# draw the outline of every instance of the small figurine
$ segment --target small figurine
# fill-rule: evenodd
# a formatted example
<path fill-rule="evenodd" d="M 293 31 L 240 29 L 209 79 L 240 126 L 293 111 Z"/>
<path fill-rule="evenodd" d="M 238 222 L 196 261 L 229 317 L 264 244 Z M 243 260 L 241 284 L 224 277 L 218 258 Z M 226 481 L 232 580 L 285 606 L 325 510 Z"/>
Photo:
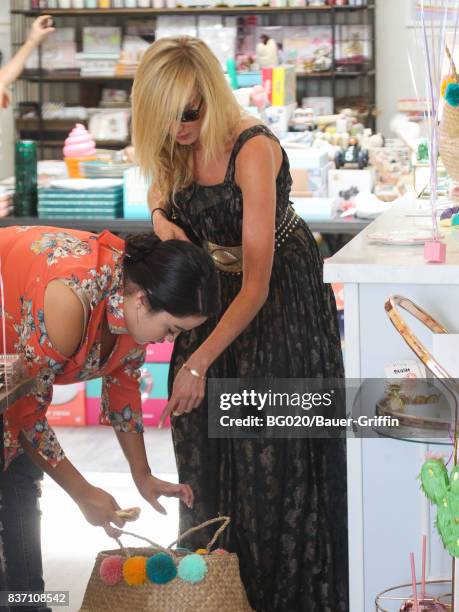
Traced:
<path fill-rule="evenodd" d="M 260 36 L 261 42 L 258 43 L 256 47 L 256 55 L 258 64 L 260 69 L 266 67 L 277 66 L 279 62 L 278 53 L 278 47 L 276 41 L 264 34 Z"/>
<path fill-rule="evenodd" d="M 348 146 L 346 149 L 342 149 L 337 152 L 335 159 L 336 168 L 339 169 L 343 167 L 352 167 L 356 166 L 360 169 L 363 169 L 369 165 L 369 153 L 367 149 L 364 149 L 360 146 L 355 138 L 350 138 Z"/>

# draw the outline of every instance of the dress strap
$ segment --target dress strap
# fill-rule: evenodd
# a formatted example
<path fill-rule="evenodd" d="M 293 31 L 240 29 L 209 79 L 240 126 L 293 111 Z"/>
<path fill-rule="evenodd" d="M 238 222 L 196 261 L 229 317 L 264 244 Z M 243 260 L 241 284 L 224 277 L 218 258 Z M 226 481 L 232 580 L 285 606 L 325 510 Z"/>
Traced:
<path fill-rule="evenodd" d="M 268 127 L 263 124 L 257 124 L 242 131 L 237 138 L 234 144 L 230 157 L 225 177 L 225 182 L 234 181 L 235 171 L 235 166 L 236 158 L 245 143 L 252 138 L 259 135 L 264 135 L 278 142 L 277 137 L 270 131 Z"/>

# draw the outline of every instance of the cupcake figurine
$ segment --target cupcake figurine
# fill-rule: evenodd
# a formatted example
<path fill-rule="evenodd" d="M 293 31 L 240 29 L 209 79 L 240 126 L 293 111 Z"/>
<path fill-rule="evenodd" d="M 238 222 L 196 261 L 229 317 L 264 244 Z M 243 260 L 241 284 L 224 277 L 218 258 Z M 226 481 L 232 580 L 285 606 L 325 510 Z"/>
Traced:
<path fill-rule="evenodd" d="M 64 157 L 67 167 L 69 178 L 82 178 L 80 167 L 80 162 L 96 160 L 96 148 L 94 140 L 84 125 L 80 124 L 76 124 L 65 141 L 63 151 Z"/>

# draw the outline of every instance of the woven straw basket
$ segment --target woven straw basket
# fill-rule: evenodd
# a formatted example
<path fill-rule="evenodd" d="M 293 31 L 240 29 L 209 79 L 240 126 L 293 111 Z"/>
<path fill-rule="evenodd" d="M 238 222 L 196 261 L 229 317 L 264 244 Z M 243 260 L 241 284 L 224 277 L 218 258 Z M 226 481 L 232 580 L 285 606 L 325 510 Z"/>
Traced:
<path fill-rule="evenodd" d="M 185 554 L 172 549 L 174 545 L 181 541 L 189 534 L 216 522 L 224 521 L 205 549 L 209 552 L 220 534 L 228 525 L 231 520 L 227 517 L 217 517 L 187 531 L 168 547 L 164 548 L 147 539 L 125 531 L 121 532 L 148 541 L 151 547 L 143 548 L 125 548 L 117 538 L 120 549 L 104 551 L 98 554 L 85 594 L 80 612 L 139 612 L 143 611 L 160 612 L 246 612 L 252 612 L 240 577 L 238 557 L 233 553 L 209 553 L 204 556 L 208 570 L 204 580 L 195 584 L 176 578 L 166 584 L 154 584 L 147 579 L 142 586 L 130 586 L 123 581 L 114 586 L 108 586 L 100 578 L 99 569 L 102 562 L 107 556 L 119 554 L 127 558 L 136 555 L 149 557 L 160 551 L 167 552 L 177 564 Z"/>
<path fill-rule="evenodd" d="M 441 158 L 448 173 L 455 182 L 459 182 L 459 107 L 455 108 L 445 101 L 442 120 L 440 125 L 439 140 L 439 149 Z"/>
<path fill-rule="evenodd" d="M 453 107 L 445 100 L 442 120 L 440 125 L 439 136 L 439 152 L 444 165 L 449 175 L 455 182 L 459 182 L 459 107 Z M 447 46 L 446 51 L 450 60 L 452 72 L 456 82 L 459 82 L 458 74 L 452 56 Z"/>

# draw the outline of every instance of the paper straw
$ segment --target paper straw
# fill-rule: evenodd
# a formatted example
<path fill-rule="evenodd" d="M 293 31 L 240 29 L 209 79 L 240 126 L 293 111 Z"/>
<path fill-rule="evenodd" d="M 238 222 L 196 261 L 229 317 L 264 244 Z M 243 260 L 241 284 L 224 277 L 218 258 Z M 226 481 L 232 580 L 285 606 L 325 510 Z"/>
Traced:
<path fill-rule="evenodd" d="M 411 573 L 412 580 L 413 596 L 412 594 L 413 600 L 413 611 L 415 612 L 419 612 L 419 607 L 417 595 L 417 591 L 416 578 L 415 570 L 414 553 L 412 552 L 410 553 Z"/>
<path fill-rule="evenodd" d="M 425 589 L 426 581 L 426 549 L 427 539 L 426 535 L 423 535 L 422 540 L 422 585 L 421 598 L 423 601 L 426 597 L 426 587 Z"/>

